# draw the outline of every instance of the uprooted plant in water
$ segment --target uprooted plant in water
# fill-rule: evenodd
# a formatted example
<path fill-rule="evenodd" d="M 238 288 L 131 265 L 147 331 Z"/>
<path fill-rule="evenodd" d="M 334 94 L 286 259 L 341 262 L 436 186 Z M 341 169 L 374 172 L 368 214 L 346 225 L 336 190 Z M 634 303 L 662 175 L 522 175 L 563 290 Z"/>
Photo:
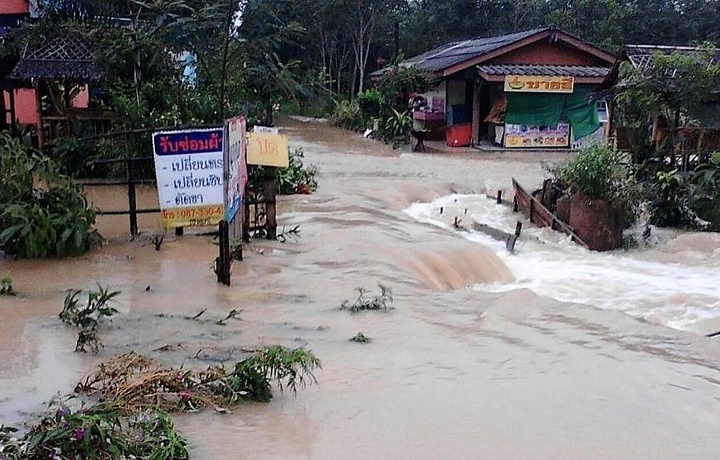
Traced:
<path fill-rule="evenodd" d="M 98 284 L 98 289 L 89 291 L 85 306 L 80 305 L 79 295 L 83 292 L 79 290 L 70 290 L 64 299 L 63 308 L 59 315 L 60 319 L 65 323 L 80 328 L 75 351 L 86 351 L 85 347 L 89 346 L 94 353 L 103 345 L 97 337 L 97 330 L 101 320 L 105 318 L 110 318 L 119 312 L 107 304 L 122 292 L 112 291 Z"/>
<path fill-rule="evenodd" d="M 9 460 L 72 459 L 97 459 L 101 460 L 142 458 L 147 459 L 174 459 L 181 460 L 189 458 L 185 440 L 175 431 L 171 418 L 163 410 L 155 409 L 138 410 L 130 415 L 123 414 L 121 401 L 106 401 L 92 406 L 73 410 L 63 402 L 51 403 L 53 410 L 46 415 L 22 437 L 16 437 L 16 428 L 0 427 L 0 453 Z"/>
<path fill-rule="evenodd" d="M 8 460 L 73 459 L 189 459 L 186 442 L 175 430 L 168 412 L 193 412 L 209 406 L 220 412 L 243 401 L 268 402 L 272 397 L 272 381 L 282 390 L 288 389 L 294 392 L 316 381 L 313 371 L 321 367 L 321 363 L 312 353 L 301 348 L 291 350 L 280 346 L 273 346 L 255 352 L 229 370 L 221 366 L 212 366 L 203 371 L 164 367 L 152 359 L 133 353 L 118 356 L 100 365 L 96 371 L 76 386 L 75 392 L 101 398 L 99 403 L 72 411 L 66 403 L 53 404 L 53 410 L 45 416 L 23 436 L 17 436 L 17 429 L 0 426 L 0 451 Z"/>
<path fill-rule="evenodd" d="M 393 296 L 392 289 L 379 283 L 378 285 L 381 291 L 379 295 L 375 295 L 370 298 L 366 298 L 365 296 L 369 291 L 361 287 L 355 289 L 358 291 L 358 296 L 352 304 L 349 300 L 344 300 L 338 309 L 342 310 L 346 310 L 352 313 L 356 313 L 360 311 L 371 310 L 381 310 L 386 311 L 393 308 L 391 305 L 393 301 Z"/>
<path fill-rule="evenodd" d="M 119 356 L 100 365 L 97 371 L 76 386 L 76 391 L 90 395 L 99 395 L 102 399 L 123 401 L 126 411 L 153 407 L 168 411 L 193 411 L 205 407 L 213 407 L 220 411 L 246 400 L 266 402 L 272 398 L 271 382 L 275 381 L 281 391 L 287 389 L 294 392 L 316 381 L 313 371 L 321 367 L 321 362 L 310 352 L 302 348 L 290 349 L 279 346 L 271 346 L 255 352 L 229 369 L 223 366 L 211 366 L 202 371 L 180 368 L 167 368 L 152 359 L 132 353 Z"/>

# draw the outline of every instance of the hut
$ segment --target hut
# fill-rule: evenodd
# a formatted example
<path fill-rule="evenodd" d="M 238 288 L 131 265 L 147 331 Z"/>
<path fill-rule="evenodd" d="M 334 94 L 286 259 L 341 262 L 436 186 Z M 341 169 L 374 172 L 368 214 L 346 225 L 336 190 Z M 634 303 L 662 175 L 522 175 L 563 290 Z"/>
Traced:
<path fill-rule="evenodd" d="M 90 126 L 90 133 L 96 133 L 103 130 L 104 125 L 109 124 L 110 116 L 104 109 L 89 108 L 89 85 L 100 80 L 103 75 L 96 64 L 92 48 L 85 39 L 65 32 L 52 39 L 36 45 L 27 45 L 9 78 L 33 89 L 35 118 L 34 122 L 37 126 L 37 143 L 41 149 L 48 140 L 67 135 L 79 133 L 81 126 L 86 134 Z"/>
<path fill-rule="evenodd" d="M 17 128 L 17 123 L 20 118 L 24 119 L 26 114 L 23 110 L 23 98 L 21 95 L 19 105 L 16 101 L 18 93 L 25 93 L 18 82 L 11 80 L 9 76 L 17 61 L 18 57 L 10 53 L 0 57 L 0 111 L 3 115 L 0 119 L 0 129 Z M 0 44 L 4 43 L 9 33 L 23 22 L 38 15 L 36 0 L 5 0 L 0 3 Z M 16 106 L 20 105 L 20 114 Z"/>
<path fill-rule="evenodd" d="M 601 124 L 606 119 L 607 107 L 587 98 L 593 88 L 604 80 L 615 61 L 615 56 L 571 34 L 554 27 L 545 27 L 498 36 L 476 38 L 446 44 L 405 61 L 403 65 L 413 66 L 441 78 L 440 86 L 423 95 L 428 104 L 412 113 L 418 127 L 442 135 L 450 146 L 489 146 L 493 144 L 507 148 L 575 148 L 582 139 L 594 135 L 602 135 Z"/>

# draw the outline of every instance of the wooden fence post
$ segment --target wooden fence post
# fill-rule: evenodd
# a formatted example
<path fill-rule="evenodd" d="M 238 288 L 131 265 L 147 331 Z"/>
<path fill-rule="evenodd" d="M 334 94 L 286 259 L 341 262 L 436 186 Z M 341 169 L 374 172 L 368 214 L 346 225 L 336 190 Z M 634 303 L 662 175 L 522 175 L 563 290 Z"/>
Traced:
<path fill-rule="evenodd" d="M 264 193 L 266 204 L 266 238 L 269 240 L 275 240 L 277 236 L 276 201 L 276 180 L 277 168 L 271 168 L 271 173 L 265 184 L 265 189 Z"/>
<path fill-rule="evenodd" d="M 216 265 L 215 269 L 218 282 L 230 286 L 231 282 L 231 260 L 229 234 L 229 226 L 227 221 L 223 220 L 219 222 L 219 256 L 216 260 Z"/>
<path fill-rule="evenodd" d="M 132 237 L 137 236 L 139 232 L 137 217 L 137 208 L 135 182 L 135 178 L 133 160 L 131 156 L 129 143 L 131 134 L 124 135 L 126 171 L 126 175 L 128 184 L 127 194 L 128 192 L 128 203 L 130 227 L 130 232 Z"/>

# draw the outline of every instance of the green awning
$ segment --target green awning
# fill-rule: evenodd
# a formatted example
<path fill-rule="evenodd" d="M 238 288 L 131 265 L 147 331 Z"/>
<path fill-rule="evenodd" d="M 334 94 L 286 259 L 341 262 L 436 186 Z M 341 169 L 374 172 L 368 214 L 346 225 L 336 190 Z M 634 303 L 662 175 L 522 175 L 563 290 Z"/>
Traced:
<path fill-rule="evenodd" d="M 599 121 L 594 101 L 589 101 L 590 87 L 576 86 L 574 92 L 570 94 L 530 93 L 511 92 L 507 93 L 507 107 L 505 115 L 505 123 L 533 126 L 553 126 L 563 121 L 568 121 L 572 125 L 574 140 L 580 139 L 593 133 L 601 126 Z"/>

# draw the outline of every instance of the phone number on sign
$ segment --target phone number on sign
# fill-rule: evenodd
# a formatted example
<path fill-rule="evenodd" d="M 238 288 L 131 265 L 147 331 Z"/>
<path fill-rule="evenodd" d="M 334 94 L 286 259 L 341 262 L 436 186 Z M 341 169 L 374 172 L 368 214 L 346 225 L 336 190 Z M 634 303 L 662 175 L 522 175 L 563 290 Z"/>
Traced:
<path fill-rule="evenodd" d="M 223 214 L 223 210 L 222 206 L 217 206 L 215 207 L 193 208 L 170 210 L 163 210 L 162 215 L 163 219 L 168 220 L 187 219 L 201 221 L 209 220 L 214 217 L 221 217 Z"/>

